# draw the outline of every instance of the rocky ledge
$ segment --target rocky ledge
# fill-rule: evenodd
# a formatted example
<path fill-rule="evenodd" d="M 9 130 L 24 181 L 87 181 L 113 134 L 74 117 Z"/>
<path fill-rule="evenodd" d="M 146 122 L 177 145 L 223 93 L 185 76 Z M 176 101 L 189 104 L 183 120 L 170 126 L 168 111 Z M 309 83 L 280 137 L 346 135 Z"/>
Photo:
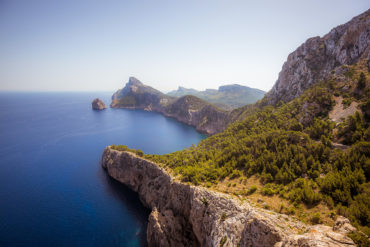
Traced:
<path fill-rule="evenodd" d="M 98 98 L 97 98 L 93 100 L 92 103 L 92 109 L 95 110 L 103 110 L 107 108 L 103 101 L 102 101 Z"/>
<path fill-rule="evenodd" d="M 149 246 L 253 246 L 306 246 L 354 246 L 354 242 L 344 234 L 353 228 L 344 220 L 339 218 L 340 222 L 336 222 L 334 228 L 322 225 L 309 226 L 291 217 L 262 209 L 253 207 L 249 204 L 225 194 L 214 192 L 204 188 L 193 186 L 176 181 L 166 170 L 154 163 L 129 152 L 117 151 L 107 146 L 104 151 L 102 158 L 102 165 L 111 177 L 126 185 L 136 192 L 145 206 L 151 209 L 147 231 L 147 239 Z"/>

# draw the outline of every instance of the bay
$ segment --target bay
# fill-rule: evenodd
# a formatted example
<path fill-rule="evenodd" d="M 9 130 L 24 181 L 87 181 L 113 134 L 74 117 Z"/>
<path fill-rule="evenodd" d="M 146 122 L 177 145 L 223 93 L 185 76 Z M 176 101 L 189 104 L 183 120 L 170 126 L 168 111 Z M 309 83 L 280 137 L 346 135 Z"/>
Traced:
<path fill-rule="evenodd" d="M 112 144 L 122 144 L 151 153 L 164 154 L 185 148 L 197 143 L 205 137 L 190 127 L 156 113 L 137 110 L 113 109 L 109 108 L 103 111 L 92 111 L 90 102 L 97 96 L 109 105 L 111 93 L 18 93 L 0 92 L 0 246 L 146 246 L 146 228 L 149 211 L 140 202 L 137 195 L 121 184 L 110 178 L 100 166 L 101 154 L 106 146 Z"/>

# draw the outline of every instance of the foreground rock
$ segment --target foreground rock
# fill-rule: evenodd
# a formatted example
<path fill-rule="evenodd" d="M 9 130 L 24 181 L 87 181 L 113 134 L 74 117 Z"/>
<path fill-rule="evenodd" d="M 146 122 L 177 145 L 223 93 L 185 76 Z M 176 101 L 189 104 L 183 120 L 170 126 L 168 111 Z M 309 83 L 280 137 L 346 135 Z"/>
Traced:
<path fill-rule="evenodd" d="M 109 175 L 137 192 L 143 204 L 152 210 L 149 219 L 147 234 L 148 246 L 258 246 L 350 246 L 354 246 L 353 241 L 345 236 L 342 225 L 349 222 L 339 223 L 335 231 L 330 227 L 322 225 L 309 226 L 292 218 L 266 210 L 254 208 L 247 203 L 243 203 L 225 194 L 213 192 L 204 188 L 192 186 L 176 181 L 162 168 L 152 162 L 137 156 L 133 153 L 117 151 L 107 147 L 104 151 L 102 158 L 102 165 L 107 171 Z"/>
<path fill-rule="evenodd" d="M 92 109 L 95 110 L 102 110 L 106 109 L 106 106 L 103 101 L 102 101 L 98 98 L 97 98 L 93 100 L 92 105 Z"/>

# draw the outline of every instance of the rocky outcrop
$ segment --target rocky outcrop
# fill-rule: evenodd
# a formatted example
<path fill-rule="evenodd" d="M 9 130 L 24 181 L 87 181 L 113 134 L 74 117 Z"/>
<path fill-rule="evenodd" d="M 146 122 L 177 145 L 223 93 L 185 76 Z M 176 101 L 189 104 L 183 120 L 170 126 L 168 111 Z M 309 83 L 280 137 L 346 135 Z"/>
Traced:
<path fill-rule="evenodd" d="M 98 98 L 97 98 L 93 100 L 92 103 L 92 109 L 95 110 L 102 110 L 106 109 L 106 106 L 103 101 L 102 101 Z"/>
<path fill-rule="evenodd" d="M 255 208 L 225 194 L 213 192 L 203 188 L 193 186 L 176 181 L 165 169 L 154 163 L 129 152 L 117 151 L 107 147 L 104 151 L 102 158 L 102 165 L 107 171 L 109 175 L 137 192 L 143 204 L 152 210 L 149 220 L 147 234 L 148 246 L 264 246 L 354 246 L 352 240 L 345 236 L 342 231 L 335 231 L 330 227 L 321 225 L 309 226 L 292 218 L 269 211 Z"/>
<path fill-rule="evenodd" d="M 197 131 L 208 134 L 214 134 L 222 131 L 226 128 L 228 116 L 230 112 L 222 110 L 207 102 L 197 97 L 188 95 L 178 98 L 166 95 L 155 89 L 145 85 L 135 78 L 134 77 L 130 77 L 128 82 L 123 89 L 117 91 L 112 97 L 111 107 L 116 108 L 121 108 L 142 109 L 148 111 L 153 111 L 161 113 L 165 116 L 174 118 L 181 122 L 195 127 Z"/>
<path fill-rule="evenodd" d="M 364 58 L 370 59 L 370 10 L 367 11 L 351 20 L 347 23 L 334 28 L 327 34 L 321 38 L 315 37 L 309 39 L 288 56 L 287 60 L 284 64 L 277 81 L 269 93 L 266 95 L 269 103 L 275 104 L 281 100 L 287 102 L 297 97 L 302 94 L 304 90 L 311 86 L 311 85 L 327 78 L 334 69 L 344 65 L 351 65 Z"/>

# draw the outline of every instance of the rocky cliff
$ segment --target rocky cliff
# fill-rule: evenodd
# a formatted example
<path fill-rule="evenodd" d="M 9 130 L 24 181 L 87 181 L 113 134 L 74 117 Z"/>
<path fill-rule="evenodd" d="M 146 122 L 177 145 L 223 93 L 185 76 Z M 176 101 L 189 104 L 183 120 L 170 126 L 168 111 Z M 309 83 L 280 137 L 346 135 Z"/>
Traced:
<path fill-rule="evenodd" d="M 309 39 L 288 56 L 287 60 L 284 64 L 277 81 L 269 93 L 267 94 L 268 102 L 274 104 L 281 100 L 287 102 L 301 95 L 305 89 L 309 88 L 313 84 L 326 79 L 329 74 L 337 68 L 343 65 L 350 65 L 355 63 L 361 59 L 365 59 L 369 60 L 370 56 L 370 10 L 367 11 L 351 20 L 347 23 L 333 28 L 329 33 L 322 37 L 314 37 Z"/>
<path fill-rule="evenodd" d="M 107 147 L 104 151 L 102 158 L 102 165 L 107 171 L 110 176 L 126 185 L 137 192 L 144 205 L 152 210 L 149 220 L 147 234 L 148 246 L 278 246 L 353 246 L 354 242 L 343 234 L 350 226 L 343 220 L 335 225 L 333 230 L 331 227 L 321 225 L 309 226 L 292 218 L 269 211 L 252 207 L 247 203 L 223 194 L 210 191 L 204 188 L 192 186 L 176 181 L 173 177 L 157 164 L 137 156 L 133 153 L 122 151 L 117 151 Z"/>
<path fill-rule="evenodd" d="M 166 95 L 155 89 L 145 85 L 135 78 L 134 77 L 130 77 L 128 82 L 123 89 L 118 90 L 112 97 L 111 107 L 116 108 L 126 108 L 141 109 L 149 111 L 155 111 L 161 113 L 166 116 L 174 118 L 179 121 L 195 127 L 197 131 L 208 134 L 213 134 L 221 131 L 225 129 L 227 125 L 227 117 L 229 112 L 222 110 L 207 102 L 197 97 L 188 95 L 178 98 Z"/>

